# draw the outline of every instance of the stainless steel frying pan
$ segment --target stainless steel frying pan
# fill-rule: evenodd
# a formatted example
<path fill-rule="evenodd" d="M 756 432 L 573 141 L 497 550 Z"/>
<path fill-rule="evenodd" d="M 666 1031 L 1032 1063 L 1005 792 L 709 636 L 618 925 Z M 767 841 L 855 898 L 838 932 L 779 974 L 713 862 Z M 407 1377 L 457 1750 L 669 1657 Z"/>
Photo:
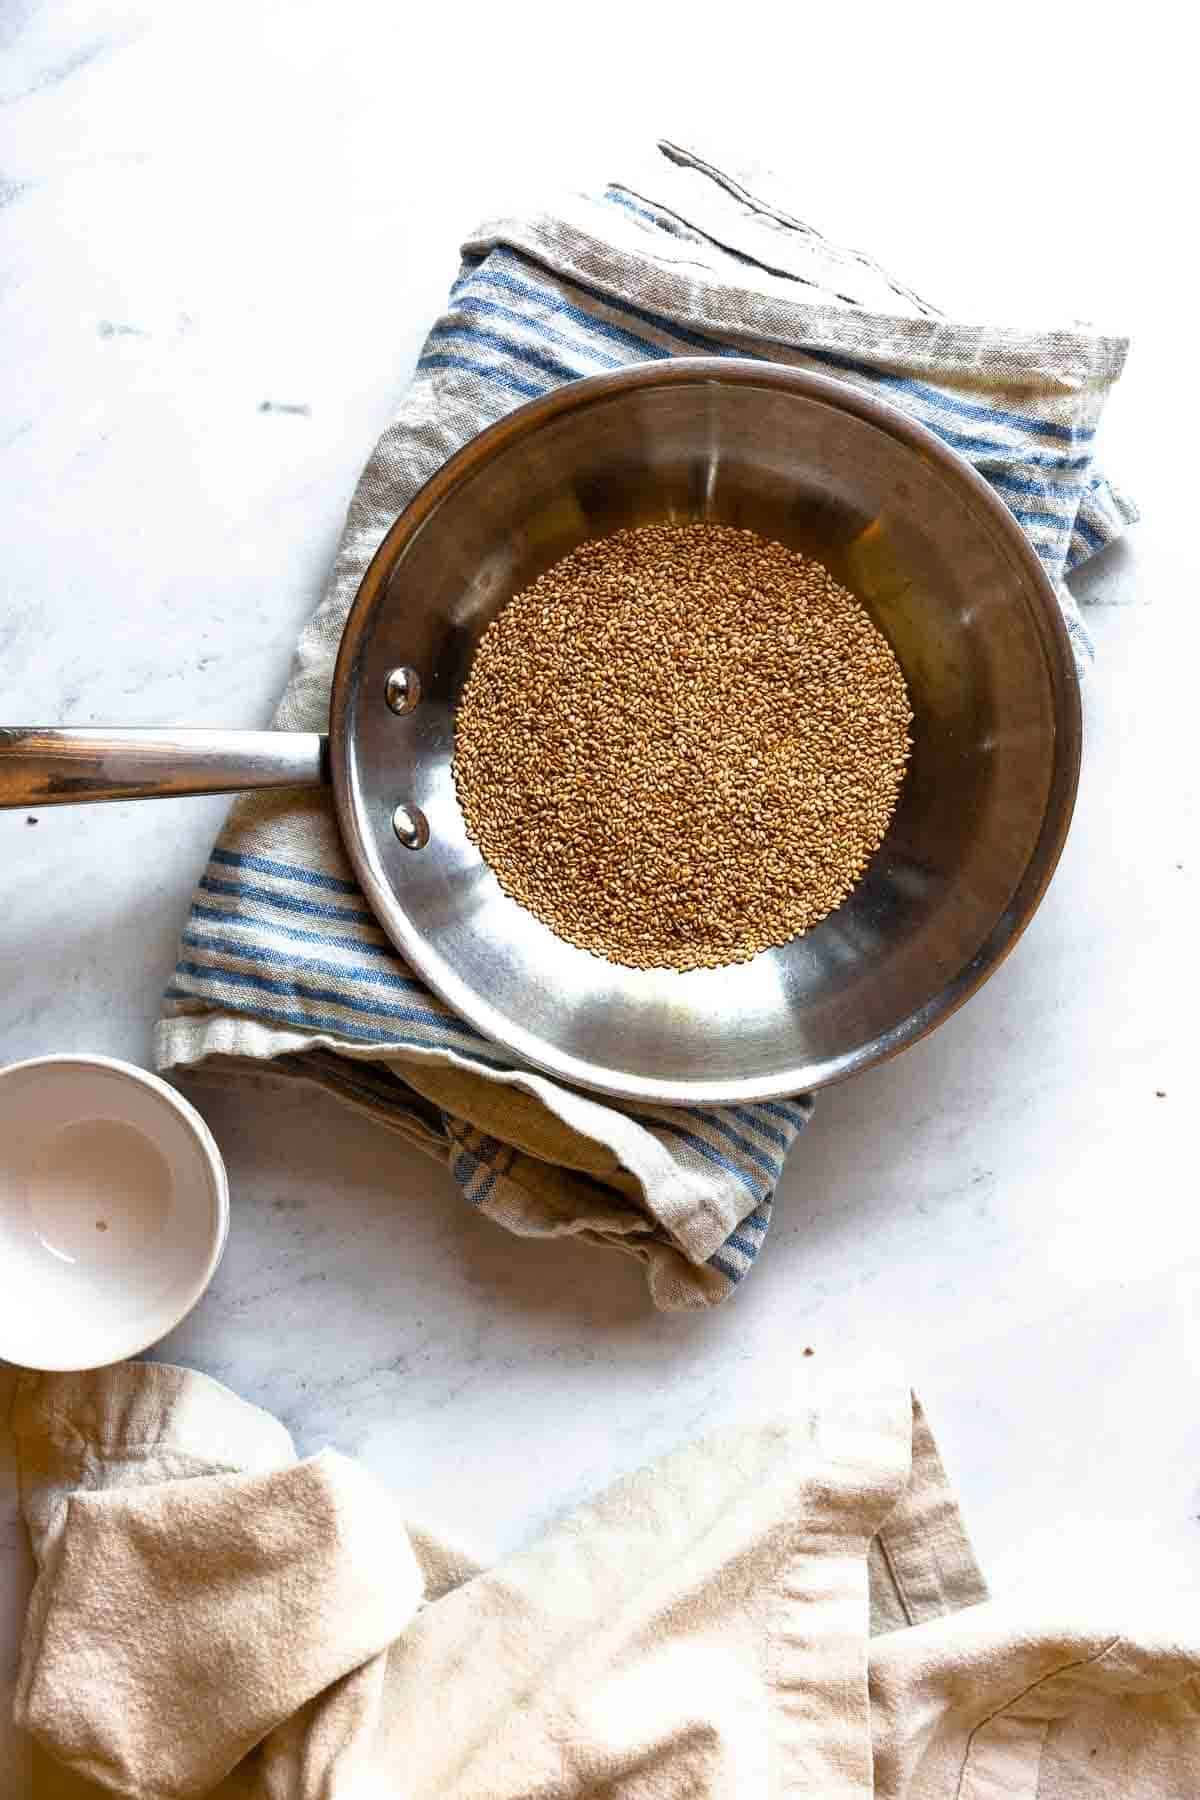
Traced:
<path fill-rule="evenodd" d="M 569 1082 L 640 1102 L 731 1103 L 816 1088 L 877 1062 L 926 1034 L 983 983 L 1028 923 L 1054 870 L 1071 819 L 1080 755 L 1080 706 L 1073 661 L 1055 596 L 1026 537 L 984 481 L 938 439 L 880 400 L 838 382 L 761 361 L 695 358 L 636 366 L 569 385 L 516 411 L 469 444 L 432 479 L 393 526 L 368 571 L 349 616 L 336 667 L 328 738 L 263 731 L 12 729 L 0 731 L 0 806 L 15 807 L 331 782 L 345 847 L 379 922 L 408 961 L 459 1013 L 513 1054 Z M 630 524 L 703 518 L 744 526 L 820 557 L 865 603 L 896 649 L 912 695 L 914 756 L 889 834 L 851 898 L 814 930 L 745 964 L 685 973 L 621 968 L 565 943 L 504 894 L 466 835 L 451 775 L 455 708 L 480 634 L 508 598 L 576 544 Z"/>

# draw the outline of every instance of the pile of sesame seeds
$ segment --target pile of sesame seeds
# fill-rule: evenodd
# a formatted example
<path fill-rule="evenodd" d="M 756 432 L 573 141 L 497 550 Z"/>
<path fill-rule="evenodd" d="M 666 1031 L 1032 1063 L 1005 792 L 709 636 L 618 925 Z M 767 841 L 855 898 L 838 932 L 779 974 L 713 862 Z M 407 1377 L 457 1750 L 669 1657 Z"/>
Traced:
<path fill-rule="evenodd" d="M 458 711 L 454 774 L 468 832 L 505 890 L 562 938 L 619 964 L 682 970 L 741 962 L 808 929 L 844 901 L 880 843 L 896 805 L 910 748 L 908 696 L 895 655 L 860 603 L 819 562 L 746 530 L 704 523 L 633 528 L 582 545 L 506 604 L 479 643 Z"/>

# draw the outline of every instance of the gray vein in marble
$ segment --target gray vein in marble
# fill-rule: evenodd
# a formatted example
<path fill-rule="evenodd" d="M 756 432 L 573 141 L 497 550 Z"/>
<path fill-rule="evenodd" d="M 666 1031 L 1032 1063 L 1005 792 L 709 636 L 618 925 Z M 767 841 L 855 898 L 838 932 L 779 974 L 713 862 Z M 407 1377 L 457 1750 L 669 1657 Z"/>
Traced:
<path fill-rule="evenodd" d="M 136 39 L 132 36 L 114 38 L 103 36 L 81 46 L 59 62 L 51 65 L 39 72 L 26 86 L 0 95 L 0 104 L 13 104 L 56 87 L 98 61 L 126 48 Z"/>
<path fill-rule="evenodd" d="M 41 639 L 46 623 L 46 609 L 42 604 L 32 603 L 6 617 L 0 617 L 0 654 L 10 669 L 18 651 L 24 649 L 28 641 Z"/>

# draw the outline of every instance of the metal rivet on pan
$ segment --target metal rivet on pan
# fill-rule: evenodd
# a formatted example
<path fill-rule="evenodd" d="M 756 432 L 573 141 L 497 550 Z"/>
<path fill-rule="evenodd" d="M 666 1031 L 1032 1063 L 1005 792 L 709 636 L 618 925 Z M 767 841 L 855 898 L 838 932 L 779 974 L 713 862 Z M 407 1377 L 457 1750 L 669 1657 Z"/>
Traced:
<path fill-rule="evenodd" d="M 428 823 L 425 816 L 419 808 L 406 806 L 400 803 L 394 810 L 392 817 L 392 826 L 398 840 L 408 849 L 422 849 L 428 844 L 430 834 Z"/>
<path fill-rule="evenodd" d="M 386 703 L 394 713 L 401 715 L 411 711 L 419 702 L 421 695 L 420 677 L 412 667 L 402 666 L 394 669 L 387 676 L 385 690 Z"/>

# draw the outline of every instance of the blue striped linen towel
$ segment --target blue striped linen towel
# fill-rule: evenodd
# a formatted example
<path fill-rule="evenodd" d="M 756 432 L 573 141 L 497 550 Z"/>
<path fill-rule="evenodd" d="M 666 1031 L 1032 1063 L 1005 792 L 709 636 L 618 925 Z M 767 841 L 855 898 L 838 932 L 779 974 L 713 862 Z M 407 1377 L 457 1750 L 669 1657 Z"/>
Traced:
<path fill-rule="evenodd" d="M 833 244 L 762 193 L 693 152 L 662 143 L 642 174 L 539 215 L 488 222 L 467 243 L 446 311 L 431 330 L 410 386 L 358 482 L 326 596 L 303 634 L 276 722 L 283 729 L 323 730 L 338 639 L 362 574 L 391 522 L 438 467 L 485 425 L 561 383 L 642 360 L 692 354 L 758 356 L 823 372 L 884 395 L 964 455 L 991 482 L 1026 531 L 1056 588 L 1080 667 L 1093 649 L 1063 575 L 1119 535 L 1136 512 L 1094 464 L 1093 449 L 1104 398 L 1123 367 L 1126 341 L 1077 328 L 1039 332 L 952 322 L 862 254 Z M 157 1037 L 159 1067 L 228 1070 L 269 1062 L 279 1073 L 315 1081 L 445 1160 L 468 1202 L 517 1235 L 571 1235 L 638 1255 L 657 1306 L 688 1309 L 724 1300 L 753 1265 L 765 1240 L 782 1163 L 811 1113 L 811 1098 L 710 1109 L 625 1108 L 569 1088 L 525 1067 L 477 1033 L 418 982 L 376 925 L 346 861 L 326 795 L 249 796 L 235 805 L 198 885 Z"/>

